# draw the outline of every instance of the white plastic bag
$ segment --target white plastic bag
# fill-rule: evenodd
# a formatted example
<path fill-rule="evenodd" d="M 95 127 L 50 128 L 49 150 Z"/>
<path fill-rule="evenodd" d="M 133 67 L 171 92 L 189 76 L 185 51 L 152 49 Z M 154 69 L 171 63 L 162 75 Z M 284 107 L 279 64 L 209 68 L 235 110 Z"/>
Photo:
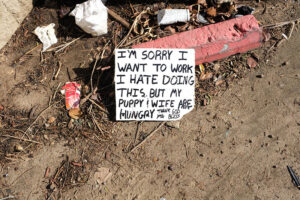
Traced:
<path fill-rule="evenodd" d="M 54 29 L 55 25 L 56 24 L 52 23 L 46 26 L 38 27 L 34 30 L 34 32 L 33 33 L 38 36 L 39 40 L 43 43 L 43 47 L 42 51 L 44 51 L 46 50 L 58 41 L 55 34 L 55 30 Z"/>
<path fill-rule="evenodd" d="M 188 9 L 166 9 L 162 10 L 159 10 L 157 16 L 159 26 L 160 25 L 164 25 L 173 24 L 179 22 L 186 22 L 190 20 L 190 14 Z"/>
<path fill-rule="evenodd" d="M 81 4 L 77 4 L 75 8 L 70 14 L 70 15 L 75 17 L 75 23 L 82 29 L 86 32 L 94 36 L 99 36 L 107 33 L 107 20 L 108 16 L 107 9 L 104 5 L 101 0 L 88 0 L 88 1 Z"/>

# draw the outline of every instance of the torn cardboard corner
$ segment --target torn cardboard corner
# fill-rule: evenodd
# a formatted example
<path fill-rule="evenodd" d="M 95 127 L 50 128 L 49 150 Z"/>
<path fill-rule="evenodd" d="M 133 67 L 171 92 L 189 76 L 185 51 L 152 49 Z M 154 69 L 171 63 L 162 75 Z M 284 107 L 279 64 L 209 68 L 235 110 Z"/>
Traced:
<path fill-rule="evenodd" d="M 43 47 L 42 51 L 46 51 L 49 48 L 54 44 L 56 44 L 58 40 L 57 39 L 55 34 L 55 30 L 54 29 L 55 25 L 56 24 L 52 23 L 46 26 L 38 27 L 34 30 L 34 32 L 33 33 L 38 36 L 39 40 L 43 43 Z"/>
<path fill-rule="evenodd" d="M 103 1 L 97 0 L 90 0 L 81 4 L 77 4 L 75 8 L 70 14 L 70 15 L 75 17 L 75 22 L 81 29 L 90 34 L 93 36 L 99 36 L 107 33 L 107 24 L 108 14 L 107 9 L 102 2 Z"/>
<path fill-rule="evenodd" d="M 215 60 L 221 59 L 231 55 L 248 51 L 261 46 L 263 39 L 262 31 L 259 26 L 257 21 L 253 15 L 248 15 L 210 25 L 199 28 L 193 30 L 180 33 L 169 36 L 148 42 L 135 45 L 132 48 L 151 48 L 174 49 L 195 49 L 195 64 L 200 64 L 206 62 L 211 62 Z"/>

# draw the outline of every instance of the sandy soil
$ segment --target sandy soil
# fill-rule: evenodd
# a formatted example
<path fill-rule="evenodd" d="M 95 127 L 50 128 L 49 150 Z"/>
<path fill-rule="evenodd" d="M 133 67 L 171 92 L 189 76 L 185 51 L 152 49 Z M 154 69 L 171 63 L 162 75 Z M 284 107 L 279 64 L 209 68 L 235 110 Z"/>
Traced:
<path fill-rule="evenodd" d="M 20 200 L 57 199 L 128 199 L 133 200 L 142 199 L 235 199 L 298 199 L 299 192 L 292 182 L 286 166 L 289 165 L 300 174 L 300 149 L 299 145 L 300 131 L 300 67 L 300 37 L 297 27 L 292 37 L 281 45 L 266 53 L 278 35 L 274 34 L 271 42 L 254 52 L 259 58 L 259 66 L 254 69 L 244 69 L 243 78 L 230 82 L 227 88 L 222 87 L 209 105 L 198 107 L 181 120 L 179 128 L 163 126 L 140 148 L 130 153 L 131 148 L 159 125 L 159 123 L 144 122 L 140 124 L 136 122 L 120 123 L 104 117 L 100 114 L 96 116 L 105 132 L 111 131 L 105 137 L 100 137 L 101 141 L 95 142 L 99 136 L 95 127 L 91 129 L 79 128 L 81 121 L 72 128 L 68 126 L 69 120 L 63 105 L 63 96 L 58 94 L 54 108 L 47 111 L 30 132 L 32 140 L 42 143 L 37 144 L 1 137 L 1 145 L 0 158 L 5 161 L 0 167 L 0 199 L 11 195 Z M 16 59 L 35 46 L 35 42 L 29 40 L 35 37 L 30 35 L 21 47 L 22 51 L 13 53 L 18 47 L 15 43 L 18 37 L 24 37 L 24 31 L 15 36 L 2 53 L 0 58 L 2 72 L 0 78 L 1 105 L 5 107 L 5 116 L 1 116 L 2 124 L 1 135 L 12 133 L 19 137 L 22 132 L 16 130 L 25 130 L 34 121 L 27 118 L 33 106 L 39 104 L 36 114 L 46 108 L 50 97 L 56 89 L 58 84 L 79 77 L 74 68 L 82 68 L 83 72 L 89 74 L 93 58 L 97 51 L 91 50 L 93 42 L 103 43 L 102 39 L 84 38 L 64 55 L 48 55 L 49 61 L 40 65 L 38 50 L 22 63 L 12 67 Z M 267 13 L 256 17 L 267 24 L 296 18 L 300 16 L 299 4 L 288 8 L 289 15 L 285 9 L 285 2 L 274 7 L 270 3 Z M 107 167 L 112 174 L 105 184 L 97 184 L 97 169 Z M 54 58 L 63 63 L 62 71 L 57 80 L 49 81 L 57 64 Z M 57 117 L 55 125 L 46 126 L 47 120 L 53 116 Z M 25 147 L 25 152 L 15 152 L 14 147 L 17 143 Z M 140 126 L 140 135 L 134 144 L 137 126 Z M 71 169 L 59 174 L 58 170 Z M 58 185 L 51 183 L 54 177 Z M 280 31 L 286 31 L 283 27 Z"/>

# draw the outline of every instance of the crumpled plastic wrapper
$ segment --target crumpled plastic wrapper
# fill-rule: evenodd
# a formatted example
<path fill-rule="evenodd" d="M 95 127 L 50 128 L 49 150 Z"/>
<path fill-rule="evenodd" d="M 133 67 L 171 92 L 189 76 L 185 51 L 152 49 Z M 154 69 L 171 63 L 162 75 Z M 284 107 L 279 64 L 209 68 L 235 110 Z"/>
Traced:
<path fill-rule="evenodd" d="M 67 110 L 69 110 L 73 108 L 79 108 L 80 99 L 80 95 L 81 85 L 75 82 L 67 82 L 65 86 L 62 87 L 61 93 L 64 94 L 65 94 L 65 102 Z"/>
<path fill-rule="evenodd" d="M 190 20 L 190 13 L 188 9 L 165 9 L 163 10 L 159 10 L 157 16 L 159 26 L 160 25 L 165 25 L 172 24 L 180 22 L 186 22 Z"/>
<path fill-rule="evenodd" d="M 91 34 L 93 36 L 99 36 L 107 33 L 107 24 L 108 14 L 107 9 L 104 5 L 101 0 L 90 0 L 81 4 L 77 4 L 75 8 L 70 14 L 70 15 L 75 17 L 75 23 L 83 30 L 87 33 Z"/>
<path fill-rule="evenodd" d="M 43 44 L 43 48 L 42 51 L 45 51 L 54 44 L 58 42 L 58 41 L 55 34 L 55 28 L 54 30 L 55 25 L 54 23 L 48 24 L 50 25 L 40 27 L 40 26 L 36 28 L 33 32 L 39 39 Z"/>

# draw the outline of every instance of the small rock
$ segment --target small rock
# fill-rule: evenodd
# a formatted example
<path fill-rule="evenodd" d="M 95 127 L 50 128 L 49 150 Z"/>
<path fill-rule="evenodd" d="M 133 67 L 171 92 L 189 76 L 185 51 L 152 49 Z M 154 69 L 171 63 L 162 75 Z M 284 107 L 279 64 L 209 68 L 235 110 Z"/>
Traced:
<path fill-rule="evenodd" d="M 260 74 L 255 76 L 258 78 L 263 78 L 265 76 L 262 74 Z"/>
<path fill-rule="evenodd" d="M 216 63 L 213 68 L 215 72 L 218 72 L 220 68 L 220 64 L 218 63 Z"/>
<path fill-rule="evenodd" d="M 51 124 L 55 122 L 56 118 L 52 116 L 52 117 L 49 118 L 47 122 L 49 124 Z"/>
<path fill-rule="evenodd" d="M 270 40 L 271 38 L 271 34 L 268 32 L 263 31 L 263 38 L 264 42 L 266 42 Z"/>
<path fill-rule="evenodd" d="M 212 78 L 213 77 L 213 73 L 212 72 L 208 72 L 204 74 L 204 73 L 201 74 L 200 79 L 201 80 L 208 80 Z"/>
<path fill-rule="evenodd" d="M 76 119 L 76 120 L 80 118 L 81 117 L 83 113 L 81 112 L 79 108 L 73 108 L 69 110 L 69 115 L 72 119 Z"/>
<path fill-rule="evenodd" d="M 167 26 L 164 30 L 172 34 L 175 34 L 176 32 L 175 28 L 171 27 L 172 26 Z"/>
<path fill-rule="evenodd" d="M 288 65 L 289 63 L 290 62 L 286 61 L 282 63 L 281 66 L 284 67 Z"/>
<path fill-rule="evenodd" d="M 216 8 L 212 7 L 208 8 L 206 11 L 207 15 L 214 17 L 217 16 L 217 12 Z"/>
<path fill-rule="evenodd" d="M 45 134 L 43 135 L 44 139 L 49 140 L 49 139 L 48 135 Z"/>
<path fill-rule="evenodd" d="M 299 105 L 300 107 L 300 98 L 296 98 L 294 101 L 295 106 L 296 105 Z"/>
<path fill-rule="evenodd" d="M 258 63 L 257 62 L 253 57 L 249 57 L 247 61 L 247 65 L 251 68 L 255 68 L 256 67 Z"/>
<path fill-rule="evenodd" d="M 16 144 L 15 147 L 15 151 L 20 152 L 24 151 L 24 149 L 20 144 Z"/>
<path fill-rule="evenodd" d="M 179 129 L 180 127 L 180 121 L 169 121 L 171 122 L 167 122 L 166 125 L 167 126 L 173 128 Z"/>
<path fill-rule="evenodd" d="M 217 80 L 215 84 L 217 86 L 218 86 L 224 83 L 224 80 L 223 80 L 219 79 L 221 80 Z"/>

